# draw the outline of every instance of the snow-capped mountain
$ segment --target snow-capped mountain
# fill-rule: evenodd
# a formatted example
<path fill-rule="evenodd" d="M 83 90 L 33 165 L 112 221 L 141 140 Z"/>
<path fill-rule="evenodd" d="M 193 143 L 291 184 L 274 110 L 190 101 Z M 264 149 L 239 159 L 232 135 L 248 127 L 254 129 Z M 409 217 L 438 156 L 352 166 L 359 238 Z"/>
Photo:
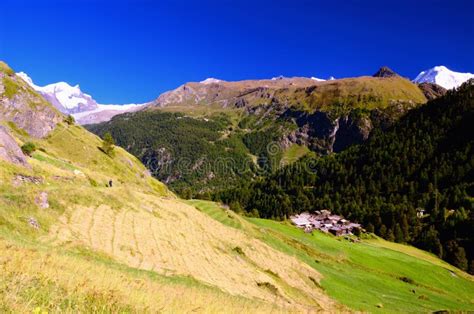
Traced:
<path fill-rule="evenodd" d="M 89 95 L 81 92 L 79 85 L 72 86 L 65 82 L 60 82 L 42 86 L 35 85 L 32 79 L 24 72 L 15 73 L 27 83 L 60 111 L 66 114 L 71 114 L 79 124 L 90 124 L 108 121 L 114 116 L 122 113 L 136 111 L 147 105 L 145 104 L 108 105 L 99 104 Z"/>
<path fill-rule="evenodd" d="M 451 71 L 447 67 L 443 66 L 436 66 L 432 68 L 421 72 L 412 82 L 419 83 L 423 83 L 425 82 L 430 83 L 434 83 L 443 87 L 447 89 L 451 89 L 456 88 L 468 80 L 474 78 L 474 74 L 470 73 L 463 73 Z"/>
<path fill-rule="evenodd" d="M 38 92 L 63 113 L 70 114 L 98 109 L 98 104 L 90 95 L 83 93 L 80 89 L 79 85 L 72 86 L 65 82 L 60 82 L 42 86 L 35 85 L 30 77 L 25 72 L 20 72 L 16 74 L 30 85 L 34 89 Z"/>

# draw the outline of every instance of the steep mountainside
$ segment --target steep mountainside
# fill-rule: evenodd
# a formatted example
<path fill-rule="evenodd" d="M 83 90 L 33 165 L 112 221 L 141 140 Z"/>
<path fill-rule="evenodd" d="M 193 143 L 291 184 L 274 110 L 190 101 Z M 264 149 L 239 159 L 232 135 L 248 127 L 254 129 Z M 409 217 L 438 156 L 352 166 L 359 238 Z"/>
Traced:
<path fill-rule="evenodd" d="M 459 87 L 462 84 L 470 79 L 474 78 L 474 74 L 470 73 L 461 73 L 452 71 L 444 66 L 436 66 L 432 68 L 421 72 L 412 82 L 419 83 L 433 83 L 441 86 L 446 89 L 451 89 Z"/>
<path fill-rule="evenodd" d="M 219 189 L 278 169 L 282 163 L 288 164 L 310 151 L 320 155 L 341 151 L 354 144 L 364 142 L 374 128 L 386 128 L 407 111 L 426 101 L 422 92 L 416 85 L 396 75 L 387 77 L 367 77 L 322 81 L 306 78 L 281 78 L 269 80 L 229 82 L 214 79 L 196 83 L 188 83 L 159 97 L 155 102 L 155 106 L 150 106 L 138 113 L 118 116 L 106 123 L 88 126 L 88 129 L 100 135 L 110 132 L 117 143 L 139 158 L 156 177 L 170 185 L 175 191 L 186 197 Z"/>
<path fill-rule="evenodd" d="M 7 121 L 14 127 L 18 127 L 24 130 L 31 136 L 40 138 L 45 136 L 52 131 L 55 127 L 63 118 L 61 114 L 50 104 L 27 85 L 23 80 L 16 76 L 14 72 L 4 63 L 0 61 L 0 94 L 2 94 L 0 101 L 0 120 Z"/>
<path fill-rule="evenodd" d="M 308 235 L 293 227 L 264 220 L 246 219 L 215 203 L 199 201 L 182 201 L 169 192 L 165 186 L 151 177 L 139 161 L 118 146 L 106 155 L 101 139 L 68 120 L 58 122 L 44 138 L 36 138 L 12 123 L 12 116 L 0 116 L 0 192 L 0 312 L 222 312 L 231 313 L 254 312 L 308 312 L 383 311 L 409 310 L 421 311 L 445 309 L 470 310 L 473 304 L 474 281 L 468 275 L 428 254 L 410 247 L 392 244 L 369 236 L 357 242 L 321 234 Z M 50 106 L 25 86 L 15 85 L 14 94 L 0 94 L 2 101 L 12 95 L 17 100 L 36 101 L 39 113 Z M 28 141 L 38 148 L 22 156 L 24 162 L 3 158 L 3 150 L 14 154 L 24 154 L 17 148 Z M 6 75 L 13 72 L 2 63 L 1 74 Z M 29 115 L 34 119 L 42 120 L 42 115 Z"/>
<path fill-rule="evenodd" d="M 362 223 L 368 230 L 373 231 L 385 238 L 399 242 L 408 242 L 430 251 L 459 267 L 474 274 L 474 202 L 474 134 L 473 130 L 474 116 L 474 80 L 463 85 L 458 91 L 449 91 L 446 95 L 410 112 L 386 132 L 375 131 L 366 143 L 348 149 L 339 155 L 322 158 L 309 158 L 281 170 L 266 179 L 217 195 L 216 199 L 231 203 L 236 208 L 244 208 L 249 212 L 257 211 L 261 217 L 282 219 L 294 213 L 315 209 L 330 209 Z"/>

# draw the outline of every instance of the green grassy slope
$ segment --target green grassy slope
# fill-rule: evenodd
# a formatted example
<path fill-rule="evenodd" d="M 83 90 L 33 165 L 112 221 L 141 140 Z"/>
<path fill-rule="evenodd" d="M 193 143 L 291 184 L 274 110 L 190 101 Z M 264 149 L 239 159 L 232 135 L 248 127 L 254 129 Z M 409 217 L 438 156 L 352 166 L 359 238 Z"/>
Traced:
<path fill-rule="evenodd" d="M 335 110 L 344 112 L 356 108 L 364 109 L 385 108 L 394 103 L 407 103 L 419 104 L 427 101 L 421 90 L 414 84 L 408 80 L 400 77 L 381 78 L 371 77 L 360 77 L 356 78 L 350 78 L 332 81 L 327 81 L 320 85 L 303 89 L 297 89 L 295 93 L 291 96 L 287 96 L 287 90 L 281 93 L 287 97 L 292 97 L 295 102 L 304 109 L 311 111 L 316 110 L 331 111 Z"/>
<path fill-rule="evenodd" d="M 465 311 L 474 309 L 474 278 L 428 253 L 409 246 L 388 242 L 376 237 L 370 237 L 356 243 L 319 232 L 308 234 L 286 222 L 280 222 L 254 218 L 240 219 L 243 228 L 272 247 L 289 255 L 295 256 L 323 274 L 323 278 L 320 285 L 330 296 L 354 310 L 374 312 L 426 312 L 438 310 L 461 310 Z M 192 204 L 224 224 L 228 224 L 237 217 L 229 218 L 224 209 L 212 202 L 192 200 Z"/>
<path fill-rule="evenodd" d="M 301 158 L 310 152 L 310 151 L 307 146 L 302 145 L 294 144 L 287 148 L 284 152 L 281 161 L 281 166 L 289 165 L 289 164 L 293 163 Z"/>

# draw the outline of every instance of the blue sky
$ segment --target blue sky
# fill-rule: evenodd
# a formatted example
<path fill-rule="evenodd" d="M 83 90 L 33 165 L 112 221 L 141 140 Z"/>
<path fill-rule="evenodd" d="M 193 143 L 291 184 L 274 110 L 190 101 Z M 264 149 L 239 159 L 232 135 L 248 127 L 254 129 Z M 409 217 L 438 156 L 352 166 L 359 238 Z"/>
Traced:
<path fill-rule="evenodd" d="M 0 21 L 0 59 L 5 61 L 17 71 L 26 71 L 38 85 L 61 81 L 80 85 L 82 90 L 90 94 L 100 103 L 119 103 L 144 102 L 154 99 L 161 93 L 189 81 L 199 81 L 209 77 L 233 80 L 256 78 L 267 78 L 279 75 L 291 76 L 346 77 L 373 74 L 381 65 L 388 65 L 402 75 L 412 78 L 422 70 L 438 65 L 445 65 L 455 71 L 474 72 L 474 18 L 474 1 L 409 1 L 405 0 L 389 1 L 316 1 L 278 1 L 225 1 L 144 1 L 66 0 L 44 1 L 2 0 L 2 14 Z"/>

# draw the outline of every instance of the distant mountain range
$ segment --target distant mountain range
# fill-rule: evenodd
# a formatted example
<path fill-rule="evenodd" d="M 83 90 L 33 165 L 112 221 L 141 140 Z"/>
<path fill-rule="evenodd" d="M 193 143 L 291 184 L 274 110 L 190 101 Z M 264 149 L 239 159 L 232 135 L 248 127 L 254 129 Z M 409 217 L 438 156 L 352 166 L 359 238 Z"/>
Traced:
<path fill-rule="evenodd" d="M 280 76 L 265 80 L 250 80 L 230 82 L 214 78 L 209 78 L 196 83 L 187 83 L 174 90 L 163 93 L 156 100 L 149 103 L 141 104 L 112 105 L 106 104 L 98 104 L 91 95 L 82 92 L 79 85 L 72 86 L 65 82 L 59 82 L 41 86 L 36 85 L 30 77 L 24 72 L 15 73 L 38 92 L 61 112 L 73 115 L 80 124 L 91 124 L 109 121 L 113 116 L 123 113 L 136 111 L 148 105 L 153 105 L 161 107 L 180 105 L 218 104 L 224 108 L 234 101 L 252 102 L 251 96 L 241 94 L 254 87 L 254 92 L 249 94 L 263 93 L 269 89 L 284 89 L 288 87 L 295 87 L 306 88 L 320 82 L 338 81 L 332 76 L 326 80 L 315 77 L 288 77 Z M 447 89 L 456 88 L 469 79 L 474 78 L 474 74 L 455 72 L 444 66 L 436 66 L 430 69 L 421 72 L 412 82 L 419 84 L 426 83 L 435 84 Z M 398 75 L 387 67 L 382 67 L 373 77 L 390 77 Z M 426 95 L 426 84 L 420 86 Z M 437 87 L 429 86 L 430 91 Z"/>

